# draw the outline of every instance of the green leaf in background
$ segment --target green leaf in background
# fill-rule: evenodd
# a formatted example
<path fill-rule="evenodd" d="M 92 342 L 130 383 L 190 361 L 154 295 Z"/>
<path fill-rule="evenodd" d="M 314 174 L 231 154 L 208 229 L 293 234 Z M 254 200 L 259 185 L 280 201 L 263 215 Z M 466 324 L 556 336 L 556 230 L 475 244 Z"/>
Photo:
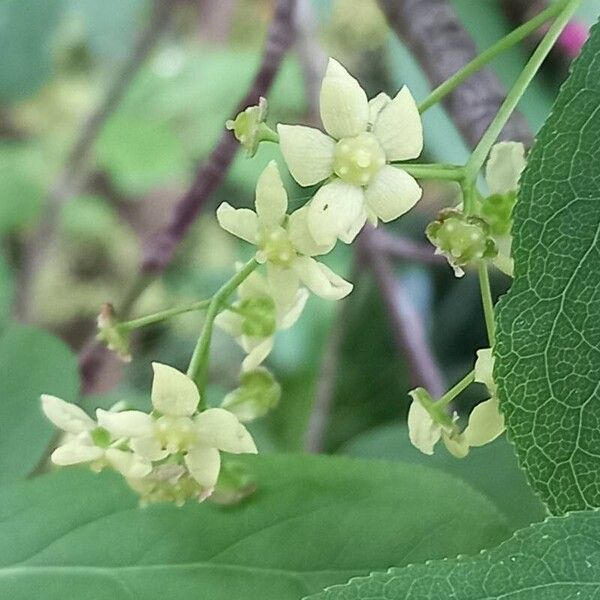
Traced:
<path fill-rule="evenodd" d="M 74 402 L 78 392 L 79 382 L 76 357 L 63 342 L 46 332 L 17 324 L 13 324 L 6 328 L 0 338 L 0 486 L 28 475 L 37 465 L 54 434 L 54 428 L 47 420 L 41 411 L 39 399 L 41 393 L 52 394 Z"/>
<path fill-rule="evenodd" d="M 33 1 L 15 0 L 3 0 L 0 4 L 0 64 L 0 104 L 19 100 L 35 92 L 46 80 L 50 74 L 52 65 L 52 54 L 50 46 L 60 12 L 61 0 L 37 0 Z"/>
<path fill-rule="evenodd" d="M 5 233 L 27 226 L 36 218 L 41 208 L 44 190 L 39 174 L 42 170 L 41 159 L 35 148 L 25 144 L 9 143 L 0 143 L 0 234 Z"/>
<path fill-rule="evenodd" d="M 487 496 L 507 517 L 512 528 L 517 529 L 533 522 L 543 520 L 546 515 L 544 507 L 527 483 L 523 471 L 519 468 L 513 448 L 503 437 L 480 448 L 474 448 L 465 459 L 457 459 L 442 448 L 438 448 L 433 456 L 425 456 L 410 444 L 407 428 L 403 425 L 386 425 L 374 429 L 355 438 L 342 449 L 343 453 L 354 457 L 401 461 L 405 463 L 434 467 L 463 480 L 469 485 Z"/>
<path fill-rule="evenodd" d="M 6 261 L 4 256 L 0 252 L 0 329 L 6 324 L 10 317 L 12 306 L 14 287 L 14 278 L 13 273 Z"/>
<path fill-rule="evenodd" d="M 180 141 L 167 122 L 154 122 L 150 119 L 117 112 L 109 121 L 103 130 L 98 141 L 96 150 L 99 165 L 107 170 L 117 185 L 124 193 L 134 195 L 146 193 L 162 184 L 170 183 L 174 179 L 182 179 L 186 174 L 187 161 Z"/>
<path fill-rule="evenodd" d="M 515 279 L 512 288 L 499 304 L 496 373 L 502 408 L 506 415 L 509 434 L 532 484 L 554 514 L 600 506 L 600 274 L 600 251 L 600 26 L 596 26 L 558 97 L 552 113 L 540 132 L 522 179 L 520 197 L 515 210 L 513 230 L 514 240 Z"/>
<path fill-rule="evenodd" d="M 168 504 L 137 509 L 135 498 L 111 474 L 95 475 L 84 471 L 59 472 L 0 491 L 0 597 L 15 600 L 31 600 L 44 590 L 44 600 L 79 600 L 94 591 L 93 600 L 164 600 L 233 600 L 294 600 L 328 586 L 393 565 L 474 552 L 496 544 L 507 535 L 507 528 L 493 506 L 477 493 L 451 477 L 420 467 L 328 457 L 298 456 L 252 456 L 244 462 L 254 471 L 259 488 L 255 495 L 239 506 L 226 508 L 210 504 L 187 503 L 182 509 Z"/>
<path fill-rule="evenodd" d="M 509 599 L 538 600 L 593 600 L 600 592 L 600 512 L 577 512 L 564 517 L 555 517 L 520 531 L 497 548 L 472 558 L 461 557 L 453 560 L 434 561 L 401 569 L 392 569 L 388 572 L 355 579 L 343 586 L 337 586 L 309 598 L 316 600 L 446 600 L 505 600 Z"/>

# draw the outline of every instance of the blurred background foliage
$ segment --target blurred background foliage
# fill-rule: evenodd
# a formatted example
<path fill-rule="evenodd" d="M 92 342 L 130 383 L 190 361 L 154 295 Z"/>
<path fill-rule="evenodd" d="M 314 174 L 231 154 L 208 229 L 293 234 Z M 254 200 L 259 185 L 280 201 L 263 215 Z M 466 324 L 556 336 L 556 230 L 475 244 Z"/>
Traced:
<path fill-rule="evenodd" d="M 143 241 L 167 219 L 173 205 L 185 190 L 198 164 L 207 156 L 256 70 L 273 3 L 268 0 L 190 0 L 178 2 L 171 23 L 131 83 L 122 102 L 106 121 L 95 145 L 89 180 L 82 193 L 69 198 L 56 217 L 57 229 L 31 288 L 31 324 L 54 332 L 76 351 L 93 330 L 100 303 L 120 301 L 122 292 L 138 269 Z M 43 207 L 86 116 L 100 104 L 112 77 L 131 53 L 137 36 L 152 17 L 149 0 L 0 0 L 0 216 L 0 327 L 14 337 L 10 323 L 18 302 L 23 259 L 31 232 L 43 222 Z M 277 410 L 253 427 L 261 451 L 303 451 L 313 403 L 325 377 L 331 379 L 331 407 L 323 447 L 328 452 L 429 464 L 463 478 L 488 496 L 500 498 L 501 509 L 518 525 L 540 518 L 543 509 L 526 486 L 507 441 L 501 440 L 460 462 L 442 453 L 430 460 L 410 447 L 404 424 L 411 380 L 405 357 L 395 344 L 389 319 L 369 269 L 349 248 L 341 247 L 327 259 L 356 283 L 355 291 L 345 302 L 334 305 L 314 298 L 294 329 L 280 334 L 268 364 L 283 385 L 283 399 Z M 272 157 L 282 163 L 275 146 L 263 145 L 252 161 L 239 154 L 223 185 L 214 196 L 163 278 L 148 289 L 135 308 L 138 315 L 208 296 L 231 272 L 234 261 L 247 258 L 249 250 L 218 229 L 213 208 L 223 199 L 236 206 L 251 205 L 257 176 Z M 393 92 L 405 83 L 422 99 L 430 87 L 415 61 L 387 26 L 374 1 L 316 0 L 306 3 L 316 26 L 316 41 L 363 80 L 369 92 Z M 396 275 L 430 334 L 432 349 L 449 384 L 472 366 L 475 350 L 486 345 L 476 278 L 455 279 L 449 267 L 396 261 Z M 115 364 L 105 373 L 97 392 L 81 401 L 88 408 L 124 400 L 133 407 L 148 405 L 151 359 L 185 368 L 202 321 L 200 315 L 190 314 L 143 331 L 135 338 L 133 362 L 124 369 Z M 294 51 L 287 57 L 268 98 L 271 122 L 314 122 L 302 61 Z M 481 49 L 513 28 L 499 1 L 454 0 L 455 6 Z M 426 159 L 458 163 L 466 159 L 467 149 L 441 107 L 434 108 L 425 115 Z M 520 105 L 533 130 L 543 123 L 565 72 L 564 63 L 550 60 Z M 236 386 L 241 352 L 232 340 L 216 332 L 208 403 L 218 404 L 224 393 Z M 455 199 L 455 190 L 446 186 L 428 185 L 423 203 L 388 229 L 423 244 L 423 229 L 440 207 Z M 515 79 L 529 54 L 525 44 L 501 56 L 491 65 L 506 85 Z M 461 398 L 456 410 L 462 413 L 483 397 L 476 386 Z M 292 208 L 302 204 L 309 196 L 287 176 Z M 598 16 L 600 1 L 587 0 L 579 17 L 589 23 Z M 338 358 L 334 373 L 324 372 L 324 356 L 332 347 Z M 501 294 L 510 282 L 499 273 L 493 275 L 494 290 Z M 3 363 L 3 377 L 15 382 L 19 371 Z"/>

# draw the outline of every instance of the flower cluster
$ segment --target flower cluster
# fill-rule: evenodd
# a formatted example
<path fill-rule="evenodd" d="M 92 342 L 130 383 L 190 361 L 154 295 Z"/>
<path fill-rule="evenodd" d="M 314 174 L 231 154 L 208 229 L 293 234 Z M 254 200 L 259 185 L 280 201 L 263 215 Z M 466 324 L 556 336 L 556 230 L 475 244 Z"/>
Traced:
<path fill-rule="evenodd" d="M 422 452 L 429 455 L 433 454 L 435 445 L 441 440 L 449 452 L 458 458 L 464 458 L 468 453 L 470 447 L 478 447 L 491 442 L 501 435 L 505 429 L 504 418 L 500 409 L 492 374 L 493 370 L 493 359 L 492 350 L 488 348 L 477 352 L 478 357 L 475 365 L 474 374 L 475 381 L 486 386 L 491 397 L 477 405 L 470 414 L 467 426 L 462 432 L 458 425 L 458 414 L 450 416 L 440 404 L 433 401 L 428 392 L 422 388 L 418 388 L 410 393 L 413 399 L 409 411 L 408 420 L 409 436 L 412 444 Z"/>
<path fill-rule="evenodd" d="M 53 396 L 42 395 L 42 407 L 48 419 L 66 433 L 63 439 L 51 456 L 52 462 L 60 466 L 87 464 L 95 471 L 110 467 L 121 473 L 133 489 L 139 493 L 143 503 L 169 500 L 179 504 L 190 498 L 204 499 L 211 495 L 217 482 L 221 463 L 220 452 L 233 453 L 256 453 L 256 447 L 250 434 L 233 413 L 223 408 L 199 409 L 200 395 L 194 382 L 178 370 L 164 364 L 153 363 L 154 375 L 151 398 L 153 407 L 152 413 L 131 410 L 97 410 L 95 421 L 80 408 Z"/>

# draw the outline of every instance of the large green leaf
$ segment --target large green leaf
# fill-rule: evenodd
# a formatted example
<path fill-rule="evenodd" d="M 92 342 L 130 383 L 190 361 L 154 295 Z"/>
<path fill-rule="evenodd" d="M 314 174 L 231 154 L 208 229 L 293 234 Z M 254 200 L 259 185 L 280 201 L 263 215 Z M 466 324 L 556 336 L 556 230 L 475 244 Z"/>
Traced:
<path fill-rule="evenodd" d="M 596 26 L 558 97 L 552 113 L 541 130 L 524 173 L 513 225 L 515 272 L 514 285 L 499 306 L 496 374 L 503 409 L 506 415 L 509 433 L 531 482 L 554 513 L 600 506 L 600 282 L 600 26 Z"/>
<path fill-rule="evenodd" d="M 544 600 L 591 600 L 597 598 L 600 591 L 600 512 L 576 512 L 564 517 L 555 517 L 516 533 L 512 538 L 495 549 L 476 557 L 442 561 L 434 561 L 421 565 L 415 565 L 353 580 L 344 586 L 337 586 L 311 597 L 311 600 L 407 600 L 507 600 L 511 599 Z"/>
<path fill-rule="evenodd" d="M 40 407 L 39 398 L 41 393 L 53 394 L 72 401 L 76 398 L 79 386 L 76 357 L 63 342 L 43 331 L 13 323 L 3 331 L 0 342 L 0 486 L 25 476 L 37 465 L 53 435 L 54 429 L 44 416 Z"/>
<path fill-rule="evenodd" d="M 45 81 L 51 72 L 52 60 L 51 43 L 60 14 L 61 0 L 36 0 L 32 1 L 14 0 L 3 0 L 0 4 L 0 64 L 0 103 L 15 101 L 34 93 Z"/>
<path fill-rule="evenodd" d="M 474 552 L 498 543 L 508 531 L 492 505 L 459 481 L 425 468 L 339 458 L 307 456 L 263 456 L 247 458 L 247 465 L 254 470 L 259 488 L 256 494 L 238 507 L 221 508 L 216 505 L 189 503 L 182 508 L 167 505 L 138 509 L 134 496 L 109 474 L 97 476 L 86 472 L 60 472 L 0 492 L 0 597 L 15 600 L 30 600 L 44 590 L 44 600 L 72 600 L 93 596 L 94 600 L 164 600 L 200 600 L 294 600 L 357 575 L 425 559 Z"/>
<path fill-rule="evenodd" d="M 457 459 L 442 448 L 438 448 L 433 456 L 424 455 L 410 444 L 407 428 L 403 425 L 386 425 L 374 429 L 355 438 L 342 449 L 344 453 L 356 457 L 395 460 L 408 463 L 434 467 L 461 479 L 490 498 L 508 518 L 511 526 L 516 530 L 533 522 L 543 520 L 546 515 L 544 507 L 527 483 L 523 471 L 519 468 L 513 448 L 503 437 L 481 448 L 474 448 L 465 459 Z"/>

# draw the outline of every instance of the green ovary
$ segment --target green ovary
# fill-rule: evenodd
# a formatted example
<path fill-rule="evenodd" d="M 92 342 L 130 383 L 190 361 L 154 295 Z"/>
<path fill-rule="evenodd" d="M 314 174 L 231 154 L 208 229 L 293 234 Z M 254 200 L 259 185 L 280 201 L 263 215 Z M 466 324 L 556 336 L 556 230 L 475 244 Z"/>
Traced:
<path fill-rule="evenodd" d="M 355 137 L 341 139 L 336 145 L 334 157 L 334 171 L 344 182 L 354 185 L 364 186 L 369 184 L 374 177 L 386 163 L 385 154 L 376 137 L 370 133 L 363 133 Z"/>
<path fill-rule="evenodd" d="M 260 249 L 268 261 L 280 267 L 289 267 L 296 257 L 296 252 L 289 238 L 289 235 L 283 227 L 279 227 L 260 232 L 258 238 L 257 243 Z"/>

